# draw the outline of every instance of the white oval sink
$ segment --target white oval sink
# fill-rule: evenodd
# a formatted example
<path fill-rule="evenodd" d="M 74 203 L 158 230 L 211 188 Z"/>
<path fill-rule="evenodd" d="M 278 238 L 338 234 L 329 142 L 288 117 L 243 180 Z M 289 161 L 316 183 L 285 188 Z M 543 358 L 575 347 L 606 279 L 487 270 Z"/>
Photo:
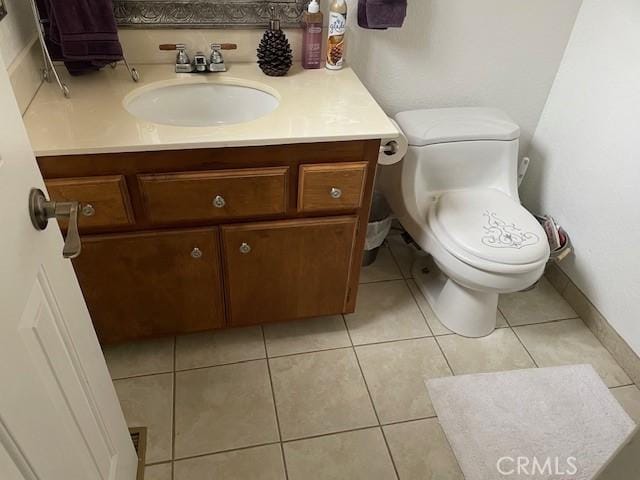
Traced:
<path fill-rule="evenodd" d="M 151 86 L 134 92 L 125 98 L 124 105 L 127 111 L 137 117 L 155 123 L 167 125 L 201 127 L 240 123 L 251 121 L 268 114 L 278 107 L 279 101 L 275 96 L 260 89 L 238 85 L 201 82 L 203 83 L 184 83 L 165 85 L 155 87 Z"/>

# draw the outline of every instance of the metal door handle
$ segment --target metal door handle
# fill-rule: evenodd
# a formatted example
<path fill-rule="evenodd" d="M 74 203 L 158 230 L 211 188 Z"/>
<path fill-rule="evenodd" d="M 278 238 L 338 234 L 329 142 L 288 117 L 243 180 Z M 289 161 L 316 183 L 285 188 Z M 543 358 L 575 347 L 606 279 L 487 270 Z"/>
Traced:
<path fill-rule="evenodd" d="M 68 218 L 67 236 L 66 236 L 62 253 L 64 258 L 75 258 L 79 256 L 81 252 L 81 241 L 78 229 L 79 202 L 57 202 L 48 200 L 42 190 L 34 188 L 30 190 L 29 201 L 29 211 L 32 224 L 36 230 L 41 231 L 47 227 L 49 219 L 54 218 Z"/>

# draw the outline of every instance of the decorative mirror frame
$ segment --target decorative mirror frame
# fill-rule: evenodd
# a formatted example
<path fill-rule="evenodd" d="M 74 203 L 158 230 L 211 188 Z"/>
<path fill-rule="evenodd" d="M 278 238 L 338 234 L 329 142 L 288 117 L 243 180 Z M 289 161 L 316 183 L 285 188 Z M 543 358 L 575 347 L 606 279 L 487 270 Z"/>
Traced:
<path fill-rule="evenodd" d="M 7 11 L 3 0 L 0 0 L 0 20 L 1 20 L 7 15 Z"/>
<path fill-rule="evenodd" d="M 116 19 L 120 27 L 157 28 L 241 28 L 264 27 L 268 24 L 270 17 L 270 7 L 274 7 L 276 16 L 280 19 L 282 27 L 300 27 L 303 12 L 309 0 L 149 0 L 113 0 L 114 10 Z"/>

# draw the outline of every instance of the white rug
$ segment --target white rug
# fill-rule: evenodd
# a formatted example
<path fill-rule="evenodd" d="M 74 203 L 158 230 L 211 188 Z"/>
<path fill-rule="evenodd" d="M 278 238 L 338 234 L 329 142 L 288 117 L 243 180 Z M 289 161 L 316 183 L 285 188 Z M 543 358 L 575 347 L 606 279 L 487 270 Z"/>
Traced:
<path fill-rule="evenodd" d="M 589 480 L 636 426 L 622 408 L 590 365 L 572 366 L 459 376 L 428 380 L 427 387 L 440 422 L 467 480 L 525 479 L 529 480 L 556 479 Z"/>

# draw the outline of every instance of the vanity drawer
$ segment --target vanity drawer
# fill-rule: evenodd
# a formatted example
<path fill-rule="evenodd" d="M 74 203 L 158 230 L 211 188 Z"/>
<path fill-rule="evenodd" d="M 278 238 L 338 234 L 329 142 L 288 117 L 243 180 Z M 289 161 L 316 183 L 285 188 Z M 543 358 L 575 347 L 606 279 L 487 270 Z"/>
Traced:
<path fill-rule="evenodd" d="M 353 163 L 300 165 L 298 200 L 298 210 L 302 212 L 352 210 L 359 208 L 362 203 L 368 162 L 355 162 Z"/>
<path fill-rule="evenodd" d="M 51 199 L 57 201 L 78 201 L 82 205 L 78 223 L 80 230 L 94 228 L 117 227 L 129 225 L 134 223 L 134 217 L 132 211 L 128 192 L 124 176 L 110 176 L 53 179 L 44 181 Z M 60 220 L 61 228 L 66 229 L 66 221 Z"/>
<path fill-rule="evenodd" d="M 276 215 L 286 213 L 288 168 L 284 167 L 245 169 L 169 174 L 151 174 L 138 176 L 146 212 L 151 222 L 158 224 L 170 222 L 200 221 L 208 220 Z"/>

